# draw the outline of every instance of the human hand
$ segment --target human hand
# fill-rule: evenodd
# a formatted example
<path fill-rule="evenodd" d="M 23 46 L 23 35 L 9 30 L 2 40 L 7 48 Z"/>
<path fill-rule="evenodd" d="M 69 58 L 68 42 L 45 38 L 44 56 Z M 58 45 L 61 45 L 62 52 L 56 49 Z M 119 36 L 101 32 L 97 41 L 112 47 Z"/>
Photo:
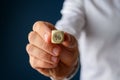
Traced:
<path fill-rule="evenodd" d="M 78 54 L 79 56 L 77 41 L 74 36 L 71 35 L 67 33 L 63 33 L 65 34 L 64 37 L 65 38 L 63 42 L 61 43 L 63 44 L 55 44 L 51 43 L 51 34 L 52 30 L 56 30 L 55 29 L 54 25 L 51 24 L 47 22 L 37 21 L 39 22 L 36 22 L 33 26 L 33 31 L 30 32 L 28 36 L 29 43 L 26 47 L 26 49 L 28 53 L 30 59 L 29 60 L 32 67 L 39 72 L 44 75 L 49 77 L 53 77 L 54 79 L 59 80 L 57 79 L 61 80 L 65 77 L 69 76 L 72 72 L 74 69 L 74 67 L 77 63 Z"/>

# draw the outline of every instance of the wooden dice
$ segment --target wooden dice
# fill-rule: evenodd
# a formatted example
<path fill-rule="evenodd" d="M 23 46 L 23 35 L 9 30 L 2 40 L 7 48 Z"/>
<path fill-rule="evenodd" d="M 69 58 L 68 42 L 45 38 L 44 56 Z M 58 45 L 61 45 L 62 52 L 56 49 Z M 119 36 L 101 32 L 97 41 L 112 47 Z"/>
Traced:
<path fill-rule="evenodd" d="M 59 44 L 63 42 L 64 40 L 64 32 L 59 30 L 52 30 L 52 33 L 51 42 L 55 44 Z"/>

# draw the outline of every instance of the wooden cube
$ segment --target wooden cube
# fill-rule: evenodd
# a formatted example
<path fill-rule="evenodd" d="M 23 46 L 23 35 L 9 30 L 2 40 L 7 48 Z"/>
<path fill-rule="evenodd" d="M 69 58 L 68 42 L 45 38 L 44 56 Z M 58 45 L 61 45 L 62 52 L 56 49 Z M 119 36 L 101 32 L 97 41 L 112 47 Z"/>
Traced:
<path fill-rule="evenodd" d="M 59 44 L 63 42 L 64 40 L 64 32 L 59 30 L 52 30 L 52 33 L 51 42 L 55 44 Z"/>

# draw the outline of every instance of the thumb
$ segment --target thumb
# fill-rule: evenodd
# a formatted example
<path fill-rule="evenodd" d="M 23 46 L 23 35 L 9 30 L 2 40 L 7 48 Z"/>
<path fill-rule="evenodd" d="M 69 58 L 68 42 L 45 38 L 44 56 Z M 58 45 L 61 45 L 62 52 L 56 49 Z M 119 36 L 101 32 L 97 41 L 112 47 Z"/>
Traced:
<path fill-rule="evenodd" d="M 64 46 L 69 49 L 76 48 L 77 46 L 77 42 L 76 38 L 72 35 L 68 33 L 65 32 L 64 35 L 64 40 L 62 44 Z"/>
<path fill-rule="evenodd" d="M 62 42 L 62 46 L 64 46 L 62 49 L 62 51 L 60 55 L 61 62 L 62 62 L 67 65 L 70 66 L 72 63 L 73 65 L 75 61 L 76 61 L 79 54 L 78 48 L 77 41 L 74 36 L 68 33 L 64 33 L 64 39 L 65 37 L 63 44 Z"/>

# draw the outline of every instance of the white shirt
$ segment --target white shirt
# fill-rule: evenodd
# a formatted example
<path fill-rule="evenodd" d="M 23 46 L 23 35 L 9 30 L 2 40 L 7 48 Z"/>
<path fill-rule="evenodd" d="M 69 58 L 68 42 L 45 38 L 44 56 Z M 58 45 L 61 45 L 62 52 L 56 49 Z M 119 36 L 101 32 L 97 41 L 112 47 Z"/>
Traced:
<path fill-rule="evenodd" d="M 120 0 L 66 0 L 63 5 L 63 8 L 61 12 L 62 14 L 62 18 L 58 21 L 56 25 L 58 29 L 68 32 L 74 35 L 78 41 L 79 43 L 80 57 L 81 67 L 81 71 L 80 80 L 120 80 Z"/>

